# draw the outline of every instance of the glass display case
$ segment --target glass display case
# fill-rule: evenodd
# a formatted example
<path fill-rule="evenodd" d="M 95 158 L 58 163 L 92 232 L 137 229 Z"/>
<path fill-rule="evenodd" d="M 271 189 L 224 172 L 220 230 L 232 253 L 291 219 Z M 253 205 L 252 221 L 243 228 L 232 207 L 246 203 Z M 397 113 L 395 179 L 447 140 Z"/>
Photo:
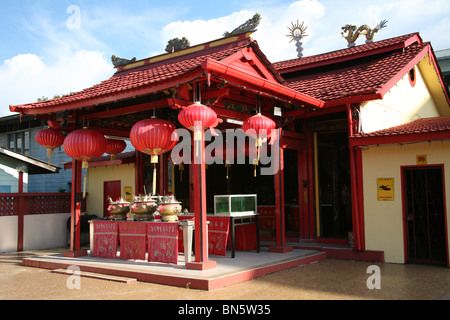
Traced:
<path fill-rule="evenodd" d="M 214 195 L 214 215 L 230 215 L 255 214 L 257 213 L 257 194 L 238 194 L 234 195 Z"/>

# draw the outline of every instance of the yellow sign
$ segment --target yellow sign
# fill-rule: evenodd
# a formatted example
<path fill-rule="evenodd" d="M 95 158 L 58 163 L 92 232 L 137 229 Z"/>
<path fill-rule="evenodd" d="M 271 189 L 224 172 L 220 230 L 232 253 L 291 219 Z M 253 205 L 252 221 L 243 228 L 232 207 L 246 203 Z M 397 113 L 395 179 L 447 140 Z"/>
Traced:
<path fill-rule="evenodd" d="M 129 202 L 133 201 L 132 200 L 132 187 L 130 186 L 125 186 L 124 189 L 125 200 Z"/>
<path fill-rule="evenodd" d="M 377 180 L 378 200 L 381 201 L 393 201 L 394 199 L 394 179 L 392 178 L 378 178 Z"/>
<path fill-rule="evenodd" d="M 427 163 L 427 154 L 422 154 L 420 155 L 416 155 L 416 164 L 419 165 L 426 165 Z"/>

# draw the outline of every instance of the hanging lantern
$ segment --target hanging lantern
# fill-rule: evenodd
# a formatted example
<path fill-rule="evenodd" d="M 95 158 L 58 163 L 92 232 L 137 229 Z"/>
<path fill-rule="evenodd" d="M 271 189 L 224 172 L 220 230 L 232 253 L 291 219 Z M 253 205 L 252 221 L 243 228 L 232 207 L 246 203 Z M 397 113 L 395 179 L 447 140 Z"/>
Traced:
<path fill-rule="evenodd" d="M 208 128 L 212 128 L 216 125 L 217 121 L 217 115 L 214 110 L 198 102 L 197 102 L 185 108 L 178 114 L 178 119 L 183 126 L 190 130 L 194 132 L 194 140 L 198 142 L 201 138 L 201 133 Z"/>
<path fill-rule="evenodd" d="M 151 156 L 151 161 L 154 165 L 153 176 L 153 194 L 156 194 L 156 163 L 158 163 L 158 156 L 170 150 L 175 146 L 177 139 L 172 140 L 172 135 L 176 129 L 175 125 L 168 121 L 159 119 L 153 117 L 150 119 L 138 121 L 131 129 L 130 134 L 130 141 L 135 148 L 140 151 Z"/>
<path fill-rule="evenodd" d="M 257 148 L 257 160 L 259 163 L 260 147 L 262 146 L 262 142 L 264 138 L 270 139 L 271 134 L 273 129 L 275 129 L 276 125 L 275 121 L 265 116 L 259 113 L 245 120 L 242 126 L 243 131 L 248 135 L 256 139 L 255 145 Z"/>
<path fill-rule="evenodd" d="M 112 139 L 106 139 L 106 144 L 107 142 L 105 153 L 107 153 L 111 155 L 111 160 L 115 160 L 116 159 L 116 155 L 122 152 L 126 147 L 126 142 L 122 140 Z"/>
<path fill-rule="evenodd" d="M 208 128 L 210 128 L 214 136 L 215 133 L 213 127 L 217 125 L 218 121 L 217 115 L 214 110 L 198 102 L 193 104 L 181 110 L 181 111 L 178 115 L 178 119 L 181 124 L 188 129 L 194 132 L 194 141 L 200 141 L 202 136 L 202 132 Z M 196 157 L 198 154 L 198 144 L 196 144 Z"/>
<path fill-rule="evenodd" d="M 38 143 L 47 149 L 47 155 L 49 158 L 49 165 L 50 163 L 50 158 L 53 154 L 53 149 L 60 147 L 63 143 L 64 141 L 64 137 L 62 133 L 58 130 L 53 129 L 51 128 L 47 128 L 49 129 L 44 129 L 39 131 L 36 135 L 35 138 Z"/>
<path fill-rule="evenodd" d="M 107 143 L 105 138 L 101 132 L 91 129 L 80 129 L 71 132 L 67 136 L 64 141 L 64 149 L 67 155 L 76 160 L 82 161 L 82 168 L 88 168 L 88 162 L 98 157 L 102 156 L 105 152 Z"/>

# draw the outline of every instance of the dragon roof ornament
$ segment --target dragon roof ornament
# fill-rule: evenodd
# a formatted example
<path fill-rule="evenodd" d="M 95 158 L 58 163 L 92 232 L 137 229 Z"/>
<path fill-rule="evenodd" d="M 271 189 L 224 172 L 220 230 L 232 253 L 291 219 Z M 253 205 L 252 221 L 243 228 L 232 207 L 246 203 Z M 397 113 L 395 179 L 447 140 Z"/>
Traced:
<path fill-rule="evenodd" d="M 251 31 L 255 31 L 260 22 L 262 17 L 259 13 L 255 13 L 253 17 L 235 29 L 231 32 L 226 31 L 223 34 L 224 37 L 228 37 L 232 36 Z"/>
<path fill-rule="evenodd" d="M 366 37 L 366 43 L 370 43 L 373 42 L 374 35 L 380 30 L 387 26 L 387 20 L 382 20 L 376 27 L 372 29 L 368 25 L 363 25 L 358 28 L 354 25 L 350 25 L 348 24 L 342 27 L 343 32 L 341 33 L 342 37 L 343 37 L 347 40 L 349 48 L 355 46 L 355 42 L 361 34 Z"/>

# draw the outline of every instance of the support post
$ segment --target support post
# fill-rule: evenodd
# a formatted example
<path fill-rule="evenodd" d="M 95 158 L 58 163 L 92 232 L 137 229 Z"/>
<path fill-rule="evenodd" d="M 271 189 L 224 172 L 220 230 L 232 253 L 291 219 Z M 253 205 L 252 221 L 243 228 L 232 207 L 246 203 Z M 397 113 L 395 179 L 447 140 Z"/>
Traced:
<path fill-rule="evenodd" d="M 286 246 L 285 237 L 285 213 L 284 180 L 284 147 L 282 144 L 282 129 L 279 127 L 278 132 L 279 146 L 276 151 L 273 160 L 278 162 L 278 171 L 274 175 L 275 199 L 275 217 L 276 225 L 275 223 L 276 235 L 276 242 L 275 246 L 270 247 L 268 251 L 273 252 L 283 253 L 292 251 L 292 246 Z"/>
<path fill-rule="evenodd" d="M 356 162 L 355 147 L 349 145 L 350 159 L 351 186 L 352 212 L 353 231 L 354 247 L 354 251 L 362 251 L 360 232 L 360 219 L 359 215 L 358 194 L 357 182 L 356 171 Z M 353 137 L 353 120 L 351 108 L 351 104 L 347 104 L 347 109 L 349 129 L 349 137 Z"/>
<path fill-rule="evenodd" d="M 19 195 L 18 200 L 18 232 L 17 251 L 19 252 L 23 251 L 24 243 L 24 220 L 25 200 L 23 194 L 23 172 L 19 171 L 18 182 L 18 191 Z"/>
<path fill-rule="evenodd" d="M 204 155 L 205 144 L 204 135 L 204 131 L 198 132 L 199 140 L 194 139 L 193 151 L 194 163 L 192 164 L 193 168 L 194 205 L 195 221 L 195 261 L 193 262 L 186 263 L 187 269 L 204 270 L 211 269 L 216 267 L 216 261 L 208 261 L 208 240 L 206 194 L 206 171 Z"/>
<path fill-rule="evenodd" d="M 70 257 L 74 257 L 87 255 L 87 250 L 80 250 L 80 231 L 81 201 L 81 174 L 82 172 L 81 161 L 73 160 L 72 167 L 72 179 L 71 202 L 71 220 L 70 243 L 70 251 L 63 252 L 63 256 Z"/>

